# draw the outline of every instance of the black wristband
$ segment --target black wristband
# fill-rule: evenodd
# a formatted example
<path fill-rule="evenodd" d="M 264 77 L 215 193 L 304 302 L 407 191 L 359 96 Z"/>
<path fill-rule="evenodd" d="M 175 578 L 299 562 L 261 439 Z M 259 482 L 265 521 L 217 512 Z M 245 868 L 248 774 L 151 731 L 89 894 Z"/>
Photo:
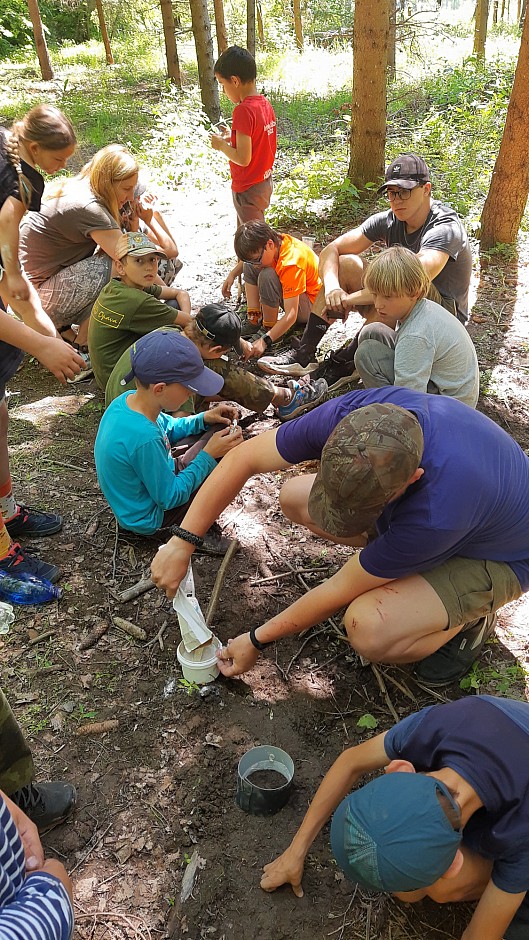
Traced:
<path fill-rule="evenodd" d="M 271 646 L 274 641 L 263 643 L 258 640 L 255 635 L 256 627 L 252 627 L 249 632 L 249 637 L 252 644 L 256 649 L 260 651 L 264 651 L 267 647 Z"/>
<path fill-rule="evenodd" d="M 263 341 L 268 350 L 269 349 L 271 348 L 273 344 L 273 340 L 272 339 L 268 333 L 266 333 L 262 338 Z"/>
<path fill-rule="evenodd" d="M 198 548 L 202 548 L 204 541 L 203 537 L 197 535 L 179 526 L 172 526 L 171 531 L 172 535 L 177 537 L 186 542 L 193 545 Z"/>

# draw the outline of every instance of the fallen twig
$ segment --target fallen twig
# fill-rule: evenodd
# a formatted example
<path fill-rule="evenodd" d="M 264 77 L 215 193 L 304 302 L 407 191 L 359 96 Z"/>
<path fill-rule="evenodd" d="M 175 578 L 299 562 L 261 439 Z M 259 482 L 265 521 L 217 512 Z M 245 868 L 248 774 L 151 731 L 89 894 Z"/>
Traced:
<path fill-rule="evenodd" d="M 147 637 L 145 630 L 130 621 L 114 615 L 113 620 L 113 624 L 135 639 L 144 641 Z"/>
<path fill-rule="evenodd" d="M 82 865 L 95 849 L 97 846 L 103 839 L 112 827 L 113 823 L 110 823 L 108 827 L 99 835 L 85 854 L 73 868 L 69 872 L 70 876 Z"/>
<path fill-rule="evenodd" d="M 93 647 L 107 632 L 110 626 L 109 621 L 101 621 L 91 630 L 79 644 L 79 651 L 85 651 Z"/>
<path fill-rule="evenodd" d="M 38 644 L 56 635 L 56 630 L 50 630 L 37 636 L 33 638 L 28 641 L 28 646 L 33 646 Z"/>
<path fill-rule="evenodd" d="M 232 559 L 240 547 L 239 541 L 234 538 L 226 552 L 218 571 L 205 618 L 206 625 L 210 626 L 213 620 L 227 570 Z"/>
<path fill-rule="evenodd" d="M 155 588 L 156 586 L 150 578 L 142 578 L 129 588 L 120 593 L 115 595 L 117 600 L 121 603 L 125 603 L 136 598 L 145 593 Z"/>
<path fill-rule="evenodd" d="M 380 689 L 385 699 L 387 705 L 396 723 L 399 721 L 399 717 L 392 703 L 383 678 L 376 664 L 370 662 L 370 667 L 374 674 Z"/>
<path fill-rule="evenodd" d="M 295 569 L 273 575 L 256 580 L 251 578 L 250 582 L 252 586 L 254 586 L 266 583 L 271 581 L 278 580 L 293 576 L 294 574 L 298 574 L 328 571 L 331 566 L 327 564 L 327 566 L 322 567 Z"/>
<path fill-rule="evenodd" d="M 95 734 L 103 734 L 115 730 L 119 727 L 119 720 L 117 719 L 104 720 L 106 721 L 88 723 L 81 725 L 77 728 L 76 734 L 79 736 Z"/>

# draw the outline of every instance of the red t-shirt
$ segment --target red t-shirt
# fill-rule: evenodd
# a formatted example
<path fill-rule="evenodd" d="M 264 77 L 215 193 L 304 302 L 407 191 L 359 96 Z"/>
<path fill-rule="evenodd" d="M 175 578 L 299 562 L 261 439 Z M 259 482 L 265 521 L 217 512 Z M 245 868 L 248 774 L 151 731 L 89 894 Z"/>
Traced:
<path fill-rule="evenodd" d="M 230 161 L 230 169 L 232 180 L 232 190 L 236 192 L 243 192 L 252 186 L 261 182 L 271 176 L 276 152 L 276 119 L 274 111 L 268 100 L 263 95 L 252 95 L 247 97 L 235 107 L 232 117 L 232 126 L 231 145 L 236 148 L 236 131 L 251 138 L 252 148 L 252 156 L 249 165 L 245 167 L 240 166 Z"/>

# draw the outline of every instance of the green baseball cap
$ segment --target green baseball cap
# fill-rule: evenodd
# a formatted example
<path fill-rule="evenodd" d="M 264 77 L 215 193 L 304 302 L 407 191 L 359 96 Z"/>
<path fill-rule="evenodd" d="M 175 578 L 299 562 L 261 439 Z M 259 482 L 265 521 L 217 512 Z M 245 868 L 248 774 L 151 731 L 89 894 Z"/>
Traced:
<path fill-rule="evenodd" d="M 398 406 L 387 403 L 376 403 L 355 410 L 338 424 L 328 439 L 322 451 L 320 466 L 309 496 L 308 507 L 313 521 L 328 533 L 337 536 L 350 536 L 362 533 L 371 527 L 386 505 L 409 480 L 419 466 L 424 444 L 422 429 L 414 414 Z"/>

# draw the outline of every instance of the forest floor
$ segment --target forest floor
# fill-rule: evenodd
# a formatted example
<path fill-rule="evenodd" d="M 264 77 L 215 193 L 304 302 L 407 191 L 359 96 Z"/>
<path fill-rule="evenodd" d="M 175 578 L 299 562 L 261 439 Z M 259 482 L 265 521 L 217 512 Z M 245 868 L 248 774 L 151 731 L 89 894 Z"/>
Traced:
<path fill-rule="evenodd" d="M 74 875 L 78 940 L 161 940 L 165 938 L 228 940 L 405 940 L 449 940 L 460 937 L 469 913 L 468 906 L 422 903 L 413 907 L 356 889 L 344 880 L 331 857 L 327 829 L 316 841 L 307 859 L 303 900 L 284 888 L 269 896 L 259 888 L 260 870 L 287 846 L 322 776 L 339 753 L 372 733 L 357 724 L 367 714 L 380 732 L 418 707 L 468 694 L 455 685 L 440 696 L 418 686 L 407 669 L 365 667 L 329 624 L 318 625 L 303 639 L 286 640 L 260 657 L 257 666 L 241 680 L 218 680 L 205 698 L 185 685 L 175 656 L 180 634 L 171 603 L 156 590 L 122 605 L 114 596 L 146 574 L 157 541 L 122 536 L 98 488 L 91 452 L 103 404 L 92 380 L 61 389 L 36 362 L 27 362 L 10 387 L 10 442 L 15 493 L 28 504 L 63 512 L 65 526 L 58 536 L 26 546 L 63 567 L 63 600 L 40 608 L 18 609 L 11 633 L 0 641 L 3 685 L 32 746 L 40 780 L 65 776 L 78 787 L 78 806 L 72 820 L 43 837 L 47 853 L 60 857 Z M 285 472 L 252 478 L 222 516 L 224 531 L 242 545 L 227 573 L 213 628 L 222 640 L 267 619 L 342 565 L 350 551 L 327 544 L 282 518 L 277 497 Z M 479 406 L 528 449 L 529 303 L 529 254 L 525 243 L 517 261 L 483 263 L 470 330 L 478 351 L 484 386 Z M 220 191 L 176 192 L 167 208 L 186 262 L 178 282 L 190 290 L 194 306 L 220 298 L 220 285 L 232 260 L 233 213 L 228 185 Z M 295 784 L 289 804 L 278 815 L 266 818 L 244 814 L 235 804 L 237 761 L 251 746 L 264 743 L 283 747 L 295 761 Z M 473 674 L 471 692 L 527 697 L 528 649 L 524 600 L 501 610 L 498 631 Z M 205 609 L 221 560 L 195 555 L 193 563 L 197 595 Z M 111 622 L 116 614 L 144 628 L 147 641 L 133 640 Z M 80 734 L 83 725 L 116 720 L 115 731 Z M 182 878 L 198 862 L 192 893 L 182 900 Z M 79 644 L 102 623 L 109 630 L 84 652 Z M 272 415 L 250 426 L 251 435 L 273 425 Z"/>

